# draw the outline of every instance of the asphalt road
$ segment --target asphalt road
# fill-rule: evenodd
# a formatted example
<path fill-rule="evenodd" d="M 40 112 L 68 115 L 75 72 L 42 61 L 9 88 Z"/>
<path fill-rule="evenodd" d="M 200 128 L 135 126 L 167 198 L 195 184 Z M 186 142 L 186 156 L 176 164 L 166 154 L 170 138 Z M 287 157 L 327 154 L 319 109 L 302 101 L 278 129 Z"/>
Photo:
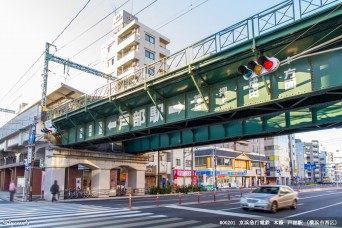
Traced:
<path fill-rule="evenodd" d="M 216 193 L 216 202 L 214 202 L 214 196 L 213 192 L 200 193 L 200 203 L 198 203 L 198 195 L 193 193 L 182 196 L 180 205 L 178 196 L 159 196 L 159 206 L 157 206 L 157 197 L 135 198 L 132 199 L 132 209 L 137 209 L 156 214 L 165 215 L 169 217 L 178 217 L 199 220 L 203 222 L 212 222 L 218 224 L 223 221 L 234 221 L 236 226 L 239 227 L 237 223 L 251 219 L 268 219 L 276 221 L 287 221 L 286 224 L 291 223 L 300 224 L 302 222 L 309 227 L 319 227 L 317 223 L 320 225 L 327 225 L 327 222 L 334 227 L 342 227 L 342 190 L 340 189 L 305 192 L 300 192 L 299 197 L 298 208 L 294 210 L 290 209 L 281 209 L 275 214 L 263 211 L 253 210 L 245 211 L 240 208 L 239 203 L 240 193 L 238 189 L 230 191 L 230 200 L 228 200 L 228 192 L 224 191 Z M 128 208 L 128 199 L 114 199 L 112 200 L 104 200 L 76 202 L 81 204 L 103 206 L 117 208 Z M 245 189 L 242 194 L 246 194 L 249 190 Z M 288 224 L 295 226 L 294 224 Z"/>
<path fill-rule="evenodd" d="M 159 195 L 159 203 L 156 196 L 142 197 L 132 197 L 132 207 L 129 209 L 128 198 L 117 198 L 91 200 L 69 201 L 56 203 L 44 202 L 21 203 L 17 202 L 11 203 L 5 200 L 0 201 L 0 227 L 50 227 L 157 227 L 187 227 L 206 228 L 222 226 L 229 227 L 276 227 L 280 226 L 293 227 L 342 227 L 342 189 L 325 189 L 317 191 L 303 192 L 299 193 L 298 209 L 281 209 L 275 214 L 263 211 L 252 210 L 246 211 L 242 210 L 239 205 L 240 191 L 231 189 L 229 201 L 227 191 L 217 192 L 214 200 L 214 192 L 205 192 L 200 194 L 200 203 L 198 203 L 198 195 L 193 193 L 181 195 L 181 202 L 178 195 Z M 246 194 L 249 190 L 245 188 L 242 194 Z"/>

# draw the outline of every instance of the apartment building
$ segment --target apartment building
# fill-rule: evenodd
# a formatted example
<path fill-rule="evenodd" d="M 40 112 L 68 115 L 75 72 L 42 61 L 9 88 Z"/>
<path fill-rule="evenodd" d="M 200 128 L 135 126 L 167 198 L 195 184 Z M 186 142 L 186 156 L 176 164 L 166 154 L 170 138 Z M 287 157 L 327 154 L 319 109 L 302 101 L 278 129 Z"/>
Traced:
<path fill-rule="evenodd" d="M 284 184 L 288 185 L 291 184 L 291 172 L 290 161 L 291 163 L 290 156 L 289 139 L 288 135 L 279 136 L 269 137 L 264 139 L 265 151 L 265 155 L 267 158 L 269 166 L 266 170 L 268 179 L 271 183 Z"/>
<path fill-rule="evenodd" d="M 163 58 L 170 55 L 170 51 L 166 48 L 170 41 L 168 38 L 139 22 L 138 18 L 125 11 L 122 11 L 113 17 L 113 36 L 102 45 L 101 55 L 103 72 L 119 78 L 123 78 L 132 74 L 139 69 Z M 151 67 L 146 70 L 146 73 L 153 76 L 156 69 Z"/>
<path fill-rule="evenodd" d="M 286 135 L 282 136 L 278 136 L 248 140 L 232 142 L 228 143 L 227 147 L 235 150 L 245 152 L 248 157 L 248 153 L 254 153 L 261 154 L 265 156 L 267 160 L 266 167 L 266 176 L 267 180 L 271 183 L 286 184 L 290 184 L 295 177 L 296 169 L 296 158 L 295 154 L 296 154 L 294 143 L 294 139 L 293 135 Z"/>

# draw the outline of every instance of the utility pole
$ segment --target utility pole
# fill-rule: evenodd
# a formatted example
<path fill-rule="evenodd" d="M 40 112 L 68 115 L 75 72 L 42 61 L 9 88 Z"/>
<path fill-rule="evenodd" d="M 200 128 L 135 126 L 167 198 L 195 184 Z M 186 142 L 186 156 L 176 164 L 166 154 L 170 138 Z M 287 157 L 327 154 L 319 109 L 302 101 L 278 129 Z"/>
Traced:
<path fill-rule="evenodd" d="M 158 159 L 157 158 L 158 165 L 157 168 L 158 166 L 157 175 L 157 186 L 159 189 L 160 185 L 160 152 L 159 149 L 157 153 Z"/>
<path fill-rule="evenodd" d="M 35 146 L 36 130 L 37 118 L 35 115 L 34 119 L 33 124 L 32 122 L 30 133 L 29 132 L 28 149 L 27 162 L 25 168 L 25 172 L 28 171 L 28 186 L 27 184 L 28 190 L 25 192 L 29 194 L 29 201 L 32 202 L 32 189 L 33 175 L 33 171 L 35 156 Z M 25 178 L 27 178 L 27 174 L 26 173 Z M 27 197 L 26 195 L 26 199 L 27 201 Z"/>
<path fill-rule="evenodd" d="M 260 177 L 259 179 L 259 183 L 256 183 L 257 186 L 261 185 L 262 174 L 261 161 L 261 156 L 260 152 L 261 153 L 260 149 L 260 145 L 261 141 L 259 137 L 258 142 L 258 146 L 259 160 L 259 170 L 260 174 L 259 172 Z"/>
<path fill-rule="evenodd" d="M 192 146 L 191 151 L 191 185 L 193 188 L 194 179 L 193 181 L 194 177 L 194 161 L 193 160 L 194 156 L 193 152 L 194 154 L 193 148 Z"/>
<path fill-rule="evenodd" d="M 185 186 L 185 148 L 183 148 L 183 190 Z"/>
<path fill-rule="evenodd" d="M 217 185 L 216 170 L 216 162 L 217 164 L 216 159 L 217 159 L 216 156 L 216 144 L 213 151 L 213 174 L 214 176 L 213 183 L 214 181 L 213 185 L 214 189 L 217 189 Z"/>

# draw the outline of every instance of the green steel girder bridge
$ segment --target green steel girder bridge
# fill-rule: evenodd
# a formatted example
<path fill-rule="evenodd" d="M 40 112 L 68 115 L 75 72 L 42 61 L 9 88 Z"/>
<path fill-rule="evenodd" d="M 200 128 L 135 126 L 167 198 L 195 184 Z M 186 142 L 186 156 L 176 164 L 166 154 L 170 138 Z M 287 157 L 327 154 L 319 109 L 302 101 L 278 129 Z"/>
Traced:
<path fill-rule="evenodd" d="M 298 132 L 342 126 L 342 45 L 342 0 L 325 1 L 303 0 L 294 1 L 288 0 L 214 34 L 170 56 L 145 67 L 126 77 L 114 81 L 90 94 L 81 97 L 48 111 L 48 116 L 62 135 L 62 141 L 60 146 L 93 149 L 100 145 L 114 142 L 122 146 L 123 152 L 134 153 L 207 144 Z M 237 71 L 238 67 L 252 60 L 256 60 L 260 55 L 273 56 L 279 59 L 281 64 L 277 70 L 269 74 L 246 81 Z"/>

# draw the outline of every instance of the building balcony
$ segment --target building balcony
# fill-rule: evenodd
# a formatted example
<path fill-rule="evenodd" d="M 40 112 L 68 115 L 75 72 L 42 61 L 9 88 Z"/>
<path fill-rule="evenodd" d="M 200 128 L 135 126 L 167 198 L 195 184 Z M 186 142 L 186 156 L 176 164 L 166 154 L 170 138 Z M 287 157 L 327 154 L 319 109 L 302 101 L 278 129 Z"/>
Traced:
<path fill-rule="evenodd" d="M 122 67 L 122 65 L 135 59 L 138 59 L 139 55 L 139 51 L 137 50 L 132 50 L 132 51 L 125 53 L 121 58 L 117 60 L 117 64 L 118 68 Z"/>
<path fill-rule="evenodd" d="M 136 34 L 132 34 L 130 35 L 120 42 L 117 47 L 116 50 L 120 50 L 118 52 L 121 50 L 125 49 L 125 48 L 133 43 L 137 43 L 137 45 L 140 38 L 140 35 Z"/>
<path fill-rule="evenodd" d="M 119 43 L 131 34 L 133 33 L 137 33 L 140 27 L 137 20 L 132 20 L 131 22 L 127 24 L 123 24 L 119 30 L 116 34 L 117 34 L 118 41 Z"/>
<path fill-rule="evenodd" d="M 124 68 L 122 71 L 118 72 L 117 77 L 119 78 L 123 78 L 132 74 L 136 71 L 139 70 L 139 67 L 126 67 L 128 68 Z"/>

